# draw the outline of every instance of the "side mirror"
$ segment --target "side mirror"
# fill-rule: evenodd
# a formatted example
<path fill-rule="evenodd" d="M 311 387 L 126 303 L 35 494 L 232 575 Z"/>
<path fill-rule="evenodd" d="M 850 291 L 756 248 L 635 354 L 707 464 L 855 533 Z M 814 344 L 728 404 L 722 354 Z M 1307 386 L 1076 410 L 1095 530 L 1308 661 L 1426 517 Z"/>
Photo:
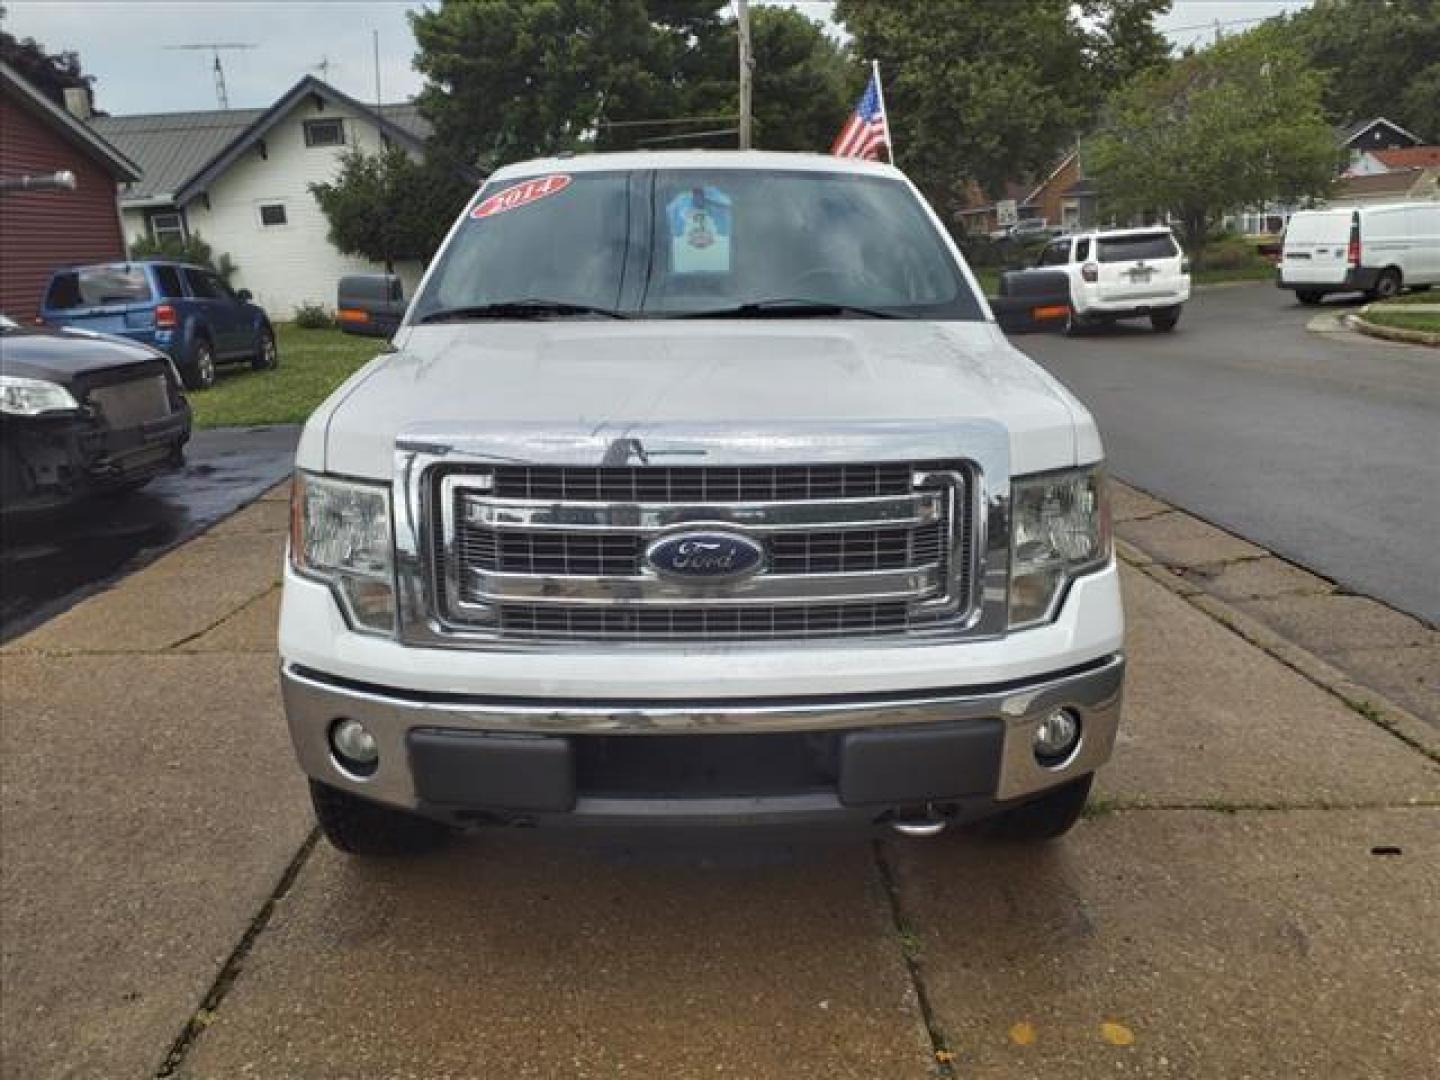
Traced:
<path fill-rule="evenodd" d="M 337 318 L 342 331 L 369 336 L 389 337 L 398 326 L 406 310 L 403 285 L 397 274 L 354 274 L 339 278 L 337 294 Z"/>
<path fill-rule="evenodd" d="M 998 324 L 1006 334 L 1037 332 L 1063 332 L 1071 312 L 1069 277 L 1062 271 L 1022 272 L 1001 274 L 999 296 L 988 298 Z"/>
<path fill-rule="evenodd" d="M 236 294 L 238 299 L 244 303 L 249 303 L 253 301 L 253 295 L 250 290 L 242 288 Z"/>

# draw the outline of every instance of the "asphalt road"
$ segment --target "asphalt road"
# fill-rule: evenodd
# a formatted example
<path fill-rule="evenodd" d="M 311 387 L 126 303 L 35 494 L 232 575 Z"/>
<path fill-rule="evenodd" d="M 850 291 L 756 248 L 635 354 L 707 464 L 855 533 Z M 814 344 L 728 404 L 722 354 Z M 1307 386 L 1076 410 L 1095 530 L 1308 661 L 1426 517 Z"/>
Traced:
<path fill-rule="evenodd" d="M 234 512 L 283 479 L 292 470 L 299 426 L 278 426 L 197 431 L 187 446 L 185 468 L 154 480 L 139 492 L 86 502 L 61 512 L 6 524 L 0 540 L 0 643 L 30 629 Z"/>
<path fill-rule="evenodd" d="M 1087 403 L 1099 422 L 1115 475 L 1362 593 L 1429 621 L 1440 624 L 1440 351 L 1388 343 L 1349 333 L 1314 333 L 1305 326 L 1317 313 L 1266 283 L 1198 289 L 1173 335 L 1154 334 L 1146 323 L 1134 322 L 1072 338 L 1032 335 L 1016 341 Z M 1326 311 L 1354 305 L 1340 300 L 1326 305 Z"/>

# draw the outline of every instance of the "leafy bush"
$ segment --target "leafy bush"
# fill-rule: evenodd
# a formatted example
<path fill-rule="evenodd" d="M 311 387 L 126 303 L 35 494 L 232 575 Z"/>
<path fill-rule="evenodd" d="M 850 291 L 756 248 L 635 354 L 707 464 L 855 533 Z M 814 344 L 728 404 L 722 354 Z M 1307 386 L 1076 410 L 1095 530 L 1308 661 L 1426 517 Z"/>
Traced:
<path fill-rule="evenodd" d="M 190 233 L 183 241 L 170 237 L 162 241 L 150 236 L 137 236 L 129 244 L 130 258 L 140 261 L 148 259 L 167 259 L 208 267 L 222 279 L 228 283 L 239 268 L 226 252 L 214 257 L 211 246 L 204 239 L 198 231 Z"/>
<path fill-rule="evenodd" d="M 1260 254 L 1255 241 L 1232 235 L 1210 240 L 1198 255 L 1195 264 L 1195 269 L 1222 271 L 1238 270 L 1253 267 L 1258 264 L 1269 265 Z"/>
<path fill-rule="evenodd" d="M 307 302 L 299 305 L 295 312 L 294 323 L 298 328 L 314 330 L 331 329 L 334 324 L 334 319 L 330 311 L 321 304 Z"/>

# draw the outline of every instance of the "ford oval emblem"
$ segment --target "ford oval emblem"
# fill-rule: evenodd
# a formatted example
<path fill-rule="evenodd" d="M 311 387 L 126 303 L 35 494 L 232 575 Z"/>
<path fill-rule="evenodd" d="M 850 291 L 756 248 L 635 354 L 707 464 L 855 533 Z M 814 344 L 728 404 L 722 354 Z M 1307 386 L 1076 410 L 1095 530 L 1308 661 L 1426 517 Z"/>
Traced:
<path fill-rule="evenodd" d="M 765 560 L 764 547 L 739 533 L 695 530 L 661 537 L 649 545 L 644 554 L 645 563 L 660 576 L 697 583 L 708 582 L 715 583 L 733 581 L 752 575 L 761 569 Z"/>

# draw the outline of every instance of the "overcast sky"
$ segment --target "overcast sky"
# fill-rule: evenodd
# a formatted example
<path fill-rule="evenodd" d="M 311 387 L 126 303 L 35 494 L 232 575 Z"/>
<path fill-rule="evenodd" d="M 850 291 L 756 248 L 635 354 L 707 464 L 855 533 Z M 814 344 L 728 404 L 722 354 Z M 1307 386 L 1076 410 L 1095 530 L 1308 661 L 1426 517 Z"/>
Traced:
<path fill-rule="evenodd" d="M 375 95 L 374 31 L 379 32 L 381 93 L 386 101 L 404 100 L 418 92 L 422 81 L 411 68 L 414 45 L 405 12 L 422 5 L 416 0 L 318 0 L 311 2 L 204 0 L 0 0 L 6 8 L 6 28 L 19 37 L 34 36 L 52 50 L 73 49 L 80 53 L 86 72 L 97 76 L 97 105 L 113 115 L 216 108 L 211 52 L 170 50 L 166 46 L 211 42 L 250 44 L 255 48 L 221 52 L 231 108 L 267 106 L 305 73 L 321 75 L 344 92 L 370 102 Z M 1268 16 L 1306 6 L 1311 0 L 1174 0 L 1173 9 L 1159 24 L 1176 46 L 1211 39 L 1217 21 L 1235 31 Z M 771 0 L 791 3 L 817 19 L 828 19 L 831 3 L 820 0 Z"/>

